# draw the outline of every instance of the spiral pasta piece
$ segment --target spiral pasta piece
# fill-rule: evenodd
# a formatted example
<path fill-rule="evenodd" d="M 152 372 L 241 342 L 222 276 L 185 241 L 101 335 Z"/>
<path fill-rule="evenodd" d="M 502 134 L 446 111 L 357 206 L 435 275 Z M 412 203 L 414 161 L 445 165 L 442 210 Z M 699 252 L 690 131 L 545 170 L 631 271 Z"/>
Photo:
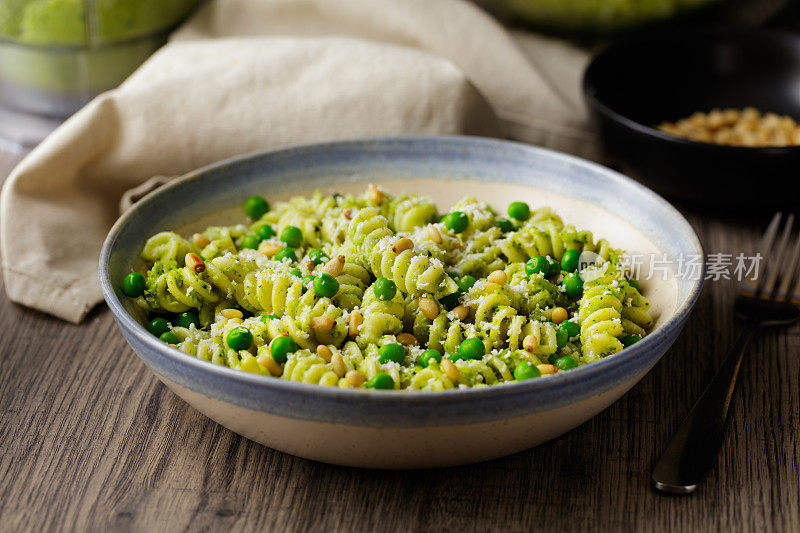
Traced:
<path fill-rule="evenodd" d="M 200 276 L 193 270 L 187 267 L 183 267 L 160 273 L 156 271 L 151 274 L 151 281 L 147 284 L 148 296 L 152 304 L 150 309 L 161 309 L 168 312 L 179 313 L 194 308 L 198 309 L 208 303 L 213 303 L 219 300 L 219 296 L 210 284 L 202 280 Z"/>
<path fill-rule="evenodd" d="M 435 362 L 431 362 L 429 366 L 416 372 L 409 378 L 407 388 L 414 390 L 429 390 L 433 391 L 451 389 L 457 386 L 457 382 L 453 382 L 441 368 L 439 364 Z"/>
<path fill-rule="evenodd" d="M 622 335 L 624 330 L 621 321 L 622 304 L 612 287 L 606 284 L 599 283 L 584 288 L 584 293 L 579 306 L 579 314 L 578 318 L 581 329 L 580 338 L 584 357 L 589 361 L 615 353 L 623 349 L 623 345 L 618 338 Z"/>
<path fill-rule="evenodd" d="M 402 194 L 392 198 L 385 206 L 383 214 L 389 222 L 391 229 L 395 232 L 412 232 L 415 228 L 426 225 L 435 219 L 437 212 L 436 206 L 430 198 L 405 194 Z"/>
<path fill-rule="evenodd" d="M 380 240 L 370 255 L 370 269 L 376 277 L 383 277 L 393 280 L 399 290 L 407 294 L 418 295 L 425 293 L 433 295 L 437 299 L 456 292 L 457 286 L 444 269 L 444 265 L 438 260 L 419 253 L 412 248 L 396 252 L 395 244 L 399 241 L 398 237 L 390 236 Z"/>
<path fill-rule="evenodd" d="M 393 235 L 387 219 L 381 215 L 379 209 L 371 206 L 357 211 L 350 222 L 347 232 L 347 236 L 342 249 L 347 257 L 353 259 L 365 268 L 369 268 L 372 251 L 377 245 L 380 240 Z"/>
<path fill-rule="evenodd" d="M 622 317 L 622 324 L 625 334 L 634 334 L 643 337 L 652 326 L 654 321 L 652 316 L 649 310 L 651 305 L 648 299 L 642 296 L 639 291 L 628 283 L 625 283 L 622 292 L 621 298 L 623 305 L 621 313 Z"/>
<path fill-rule="evenodd" d="M 289 356 L 283 370 L 281 377 L 283 379 L 305 383 L 329 386 L 336 386 L 347 387 L 346 381 L 335 372 L 331 364 L 318 355 L 307 350 L 303 350 Z"/>
<path fill-rule="evenodd" d="M 361 304 L 366 289 L 371 283 L 371 277 L 369 271 L 359 265 L 352 263 L 346 263 L 337 279 L 340 285 L 339 291 L 333 298 L 334 303 L 345 310 L 350 311 Z"/>
<path fill-rule="evenodd" d="M 147 240 L 142 251 L 141 256 L 145 261 L 166 263 L 168 261 L 175 261 L 178 265 L 183 264 L 183 260 L 186 254 L 192 252 L 196 251 L 193 245 L 179 235 L 173 232 L 160 232 Z"/>
<path fill-rule="evenodd" d="M 398 291 L 391 300 L 385 301 L 376 297 L 372 285 L 365 292 L 361 308 L 363 320 L 358 336 L 359 345 L 375 344 L 386 335 L 392 335 L 400 332 L 403 327 L 404 301 L 402 296 Z"/>

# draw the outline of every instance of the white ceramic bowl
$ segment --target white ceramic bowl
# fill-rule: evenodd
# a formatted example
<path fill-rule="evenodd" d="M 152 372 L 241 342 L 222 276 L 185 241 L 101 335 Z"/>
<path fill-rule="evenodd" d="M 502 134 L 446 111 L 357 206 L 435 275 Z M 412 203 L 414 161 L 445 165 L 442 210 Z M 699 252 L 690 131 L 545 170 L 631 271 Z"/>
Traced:
<path fill-rule="evenodd" d="M 132 304 L 120 291 L 124 275 L 140 266 L 139 253 L 146 239 L 156 232 L 169 229 L 189 233 L 213 223 L 243 222 L 242 201 L 253 194 L 265 195 L 272 202 L 319 189 L 328 193 L 360 191 L 370 182 L 383 185 L 395 192 L 430 194 L 444 209 L 466 194 L 476 195 L 502 210 L 510 201 L 525 200 L 533 206 L 550 205 L 568 222 L 589 230 L 630 251 L 664 254 L 669 258 L 703 254 L 699 241 L 687 221 L 665 201 L 646 188 L 606 168 L 567 155 L 515 143 L 469 137 L 416 137 L 377 139 L 309 145 L 241 157 L 213 165 L 174 182 L 146 197 L 116 223 L 102 248 L 99 276 L 105 296 L 120 329 L 136 353 L 171 390 L 197 409 L 229 429 L 280 451 L 329 463 L 373 468 L 417 468 L 465 464 L 515 453 L 555 437 L 584 422 L 614 402 L 650 370 L 678 336 L 700 292 L 702 279 L 679 278 L 673 269 L 642 284 L 658 315 L 654 330 L 639 343 L 591 365 L 534 380 L 475 389 L 428 392 L 350 390 L 305 384 L 237 371 L 194 358 L 159 341 L 134 319 Z"/>

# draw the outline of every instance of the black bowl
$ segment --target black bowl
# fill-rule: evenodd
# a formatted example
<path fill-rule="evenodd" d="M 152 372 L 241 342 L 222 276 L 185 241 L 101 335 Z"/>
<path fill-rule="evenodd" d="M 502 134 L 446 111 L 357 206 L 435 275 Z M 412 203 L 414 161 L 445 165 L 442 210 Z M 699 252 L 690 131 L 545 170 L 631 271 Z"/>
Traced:
<path fill-rule="evenodd" d="M 699 205 L 727 208 L 766 208 L 781 207 L 800 208 L 800 147 L 734 147 L 690 141 L 661 132 L 653 127 L 665 120 L 674 121 L 698 111 L 707 112 L 714 108 L 737 108 L 754 107 L 762 111 L 788 115 L 800 121 L 800 37 L 784 32 L 755 29 L 725 29 L 721 30 L 695 30 L 641 37 L 612 45 L 595 57 L 585 72 L 583 83 L 584 93 L 608 153 L 630 174 L 670 198 Z"/>

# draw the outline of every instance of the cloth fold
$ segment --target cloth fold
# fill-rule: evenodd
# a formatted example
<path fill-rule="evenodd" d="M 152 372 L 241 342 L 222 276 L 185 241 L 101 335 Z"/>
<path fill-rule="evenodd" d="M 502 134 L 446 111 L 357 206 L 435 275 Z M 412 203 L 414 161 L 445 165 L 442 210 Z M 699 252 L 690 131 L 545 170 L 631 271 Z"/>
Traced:
<path fill-rule="evenodd" d="M 155 176 L 177 176 L 204 165 L 233 155 L 298 143 L 376 135 L 453 133 L 506 136 L 591 157 L 597 152 L 578 93 L 578 81 L 586 53 L 563 43 L 529 35 L 517 39 L 474 5 L 460 0 L 218 0 L 208 3 L 120 87 L 102 95 L 71 118 L 25 158 L 6 181 L 0 200 L 0 233 L 5 284 L 10 299 L 76 323 L 102 299 L 96 272 L 99 247 L 117 215 L 123 194 Z"/>

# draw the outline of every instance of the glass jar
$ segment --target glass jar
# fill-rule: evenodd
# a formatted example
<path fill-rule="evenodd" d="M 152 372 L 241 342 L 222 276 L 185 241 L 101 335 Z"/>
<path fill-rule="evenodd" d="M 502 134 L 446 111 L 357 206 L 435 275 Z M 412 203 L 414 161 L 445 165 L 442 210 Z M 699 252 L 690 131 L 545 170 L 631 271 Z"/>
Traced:
<path fill-rule="evenodd" d="M 67 117 L 99 93 L 116 86 L 167 40 L 167 34 L 191 12 L 199 0 L 0 0 L 0 104 L 18 110 L 56 117 Z"/>

